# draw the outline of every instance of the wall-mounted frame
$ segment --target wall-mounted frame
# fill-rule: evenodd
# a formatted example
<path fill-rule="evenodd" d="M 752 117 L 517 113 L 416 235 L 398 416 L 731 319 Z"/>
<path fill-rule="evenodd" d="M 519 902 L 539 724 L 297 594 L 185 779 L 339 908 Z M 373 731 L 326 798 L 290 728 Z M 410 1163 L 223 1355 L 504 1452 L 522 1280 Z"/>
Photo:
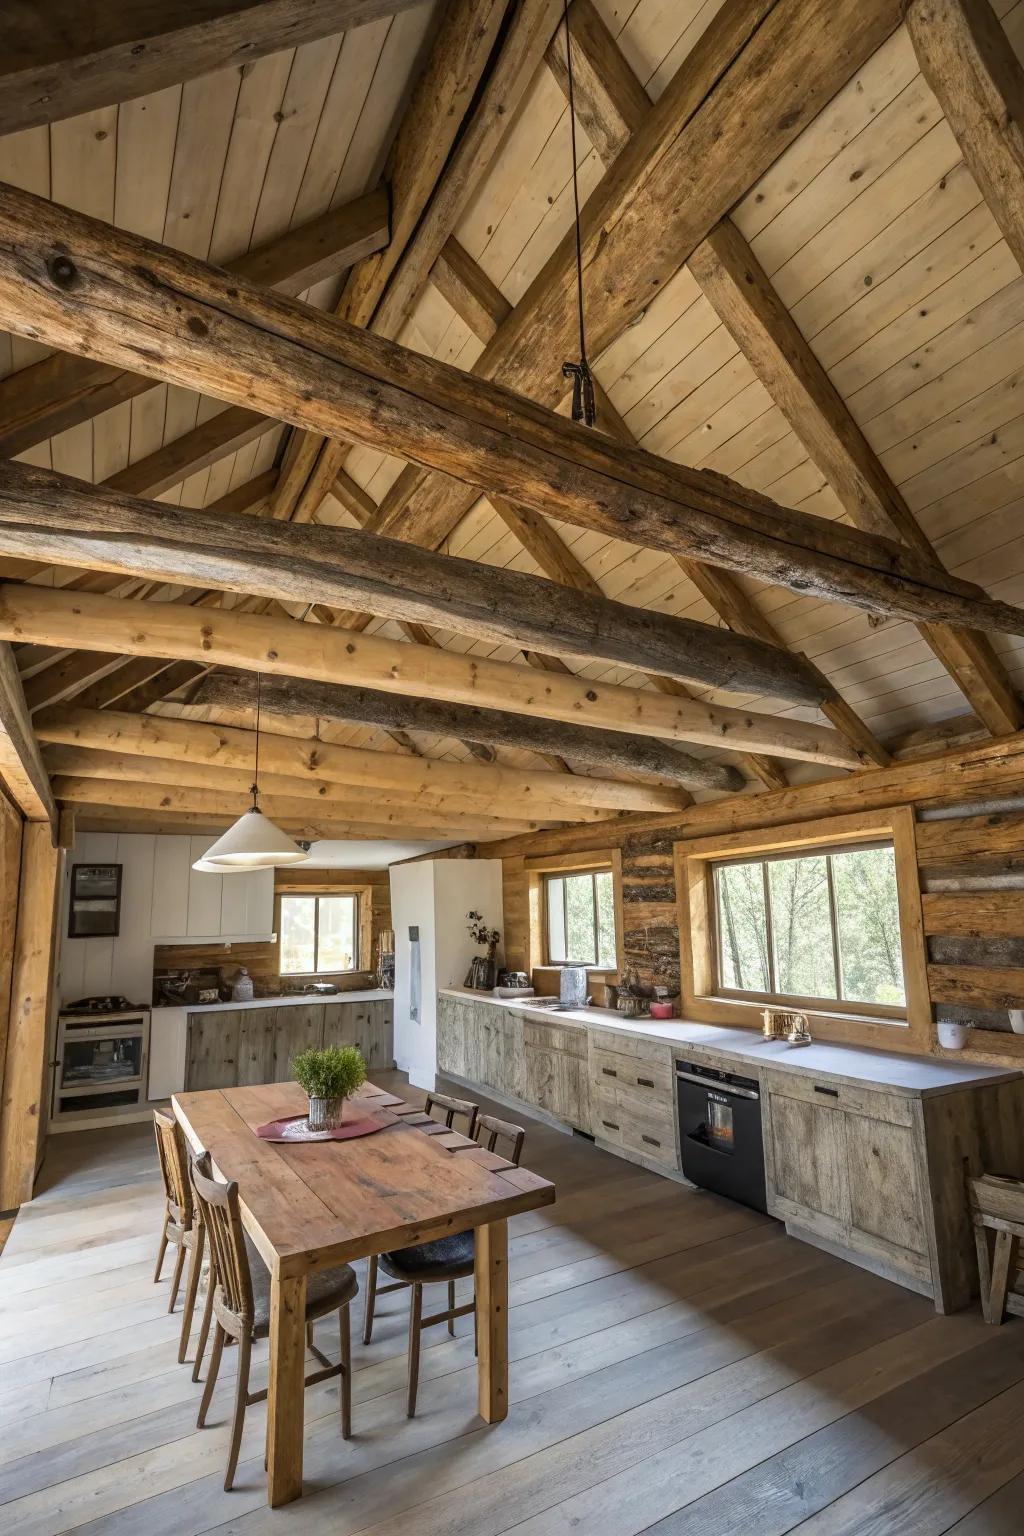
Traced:
<path fill-rule="evenodd" d="M 70 875 L 68 938 L 110 938 L 119 936 L 123 868 L 122 864 L 73 864 Z"/>
<path fill-rule="evenodd" d="M 894 1050 L 927 1053 L 931 1047 L 932 1024 L 918 875 L 913 813 L 907 806 L 873 812 L 831 817 L 785 826 L 708 837 L 675 843 L 676 876 L 685 1017 L 696 1021 L 759 1028 L 764 1001 L 720 995 L 716 982 L 713 870 L 716 863 L 746 855 L 752 857 L 843 847 L 878 840 L 892 841 L 894 849 L 906 1007 L 902 1019 L 865 1009 L 859 1013 L 795 1002 L 791 1004 L 807 1014 L 815 1037 Z"/>

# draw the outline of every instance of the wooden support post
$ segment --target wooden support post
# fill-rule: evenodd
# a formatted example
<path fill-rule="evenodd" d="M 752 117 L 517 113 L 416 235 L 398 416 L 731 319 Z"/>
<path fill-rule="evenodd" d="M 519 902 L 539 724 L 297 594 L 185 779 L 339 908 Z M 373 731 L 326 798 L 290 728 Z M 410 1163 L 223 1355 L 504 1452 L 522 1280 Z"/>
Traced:
<path fill-rule="evenodd" d="M 6 1060 L 0 1099 L 0 1210 L 10 1210 L 31 1199 L 40 1150 L 45 1105 L 47 1044 L 61 854 L 52 842 L 50 823 L 29 823 L 24 827 Z"/>
<path fill-rule="evenodd" d="M 0 774 L 12 797 L 28 820 L 46 823 L 55 841 L 57 836 L 57 813 L 48 778 L 33 731 L 27 702 L 9 644 L 0 641 Z"/>

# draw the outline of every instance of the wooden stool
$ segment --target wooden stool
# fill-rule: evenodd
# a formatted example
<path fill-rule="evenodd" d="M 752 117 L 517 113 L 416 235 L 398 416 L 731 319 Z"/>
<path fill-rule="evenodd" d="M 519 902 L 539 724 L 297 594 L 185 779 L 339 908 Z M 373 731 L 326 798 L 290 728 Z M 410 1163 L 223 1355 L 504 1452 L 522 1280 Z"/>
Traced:
<path fill-rule="evenodd" d="M 214 1261 L 212 1309 L 216 1322 L 210 1365 L 197 1421 L 204 1428 L 225 1343 L 234 1339 L 239 1349 L 233 1422 L 224 1490 L 231 1490 L 238 1459 L 246 1407 L 266 1399 L 267 1388 L 251 1393 L 248 1389 L 252 1342 L 270 1336 L 270 1273 L 244 1232 L 240 1218 L 237 1183 L 221 1183 L 213 1178 L 208 1153 L 199 1158 L 193 1159 L 191 1173 L 195 1201 L 209 1236 Z M 306 1387 L 340 1375 L 341 1436 L 347 1440 L 351 1434 L 351 1384 L 349 1306 L 358 1289 L 355 1273 L 349 1265 L 310 1274 L 306 1302 L 307 1343 L 324 1367 L 304 1377 Z M 312 1322 L 333 1312 L 340 1314 L 340 1363 L 334 1365 L 312 1344 Z"/>
<path fill-rule="evenodd" d="M 164 1258 L 169 1242 L 177 1247 L 168 1312 L 173 1312 L 178 1293 L 186 1251 L 190 1254 L 177 1362 L 184 1362 L 190 1335 L 204 1251 L 204 1230 L 193 1203 L 189 1178 L 186 1148 L 182 1131 L 175 1119 L 155 1109 L 154 1124 L 159 1163 L 165 1189 L 165 1211 L 153 1283 L 159 1281 Z"/>
<path fill-rule="evenodd" d="M 447 1321 L 449 1334 L 454 1335 L 455 1319 L 473 1313 L 475 1322 L 476 1298 L 458 1307 L 455 1300 L 455 1285 L 457 1280 L 473 1276 L 475 1267 L 475 1238 L 473 1230 L 369 1258 L 364 1309 L 363 1343 L 371 1342 L 376 1296 L 411 1287 L 408 1376 L 407 1415 L 413 1418 L 416 1410 L 421 1332 L 439 1322 Z M 458 1101 L 446 1101 L 444 1096 L 435 1095 L 427 1099 L 428 1112 L 432 1102 L 443 1106 L 446 1102 L 460 1105 L 459 1114 L 471 1107 L 475 1112 L 471 1122 L 473 1140 L 494 1152 L 499 1139 L 509 1142 L 508 1159 L 518 1167 L 525 1138 L 524 1128 L 479 1112 L 477 1106 Z M 422 1293 L 424 1284 L 448 1283 L 448 1307 L 424 1317 L 422 1311 Z M 393 1280 L 392 1284 L 378 1285 L 378 1265 Z"/>
<path fill-rule="evenodd" d="M 1024 1236 L 1024 1181 L 988 1175 L 968 1179 L 968 1185 L 978 1258 L 982 1308 L 985 1321 L 991 1324 L 1002 1324 L 1006 1312 L 1024 1317 L 1024 1296 L 1012 1289 L 1020 1257 L 1020 1243 Z M 994 1231 L 994 1245 L 990 1253 L 988 1233 Z"/>

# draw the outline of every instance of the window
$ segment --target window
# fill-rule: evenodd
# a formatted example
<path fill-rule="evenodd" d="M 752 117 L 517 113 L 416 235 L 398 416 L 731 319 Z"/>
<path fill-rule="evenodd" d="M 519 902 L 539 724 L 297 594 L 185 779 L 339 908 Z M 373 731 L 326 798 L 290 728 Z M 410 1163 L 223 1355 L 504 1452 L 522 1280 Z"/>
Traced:
<path fill-rule="evenodd" d="M 712 864 L 717 983 L 719 992 L 902 1011 L 906 1005 L 894 847 L 890 842 L 724 862 Z"/>
<path fill-rule="evenodd" d="M 332 896 L 282 895 L 280 899 L 280 974 L 285 975 L 341 972 L 357 970 L 358 945 L 358 897 L 354 894 Z"/>
<path fill-rule="evenodd" d="M 546 938 L 545 964 L 553 965 L 577 963 L 614 971 L 617 963 L 613 878 L 611 868 L 544 876 Z"/>

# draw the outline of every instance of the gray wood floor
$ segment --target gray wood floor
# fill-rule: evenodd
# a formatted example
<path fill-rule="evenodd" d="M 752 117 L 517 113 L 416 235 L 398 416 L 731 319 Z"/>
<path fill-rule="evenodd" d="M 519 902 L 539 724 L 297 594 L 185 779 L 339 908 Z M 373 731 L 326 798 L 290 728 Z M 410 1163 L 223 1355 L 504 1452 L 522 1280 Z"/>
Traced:
<path fill-rule="evenodd" d="M 425 1340 L 418 1419 L 404 1418 L 405 1298 L 384 1297 L 372 1347 L 355 1347 L 354 1439 L 339 1439 L 335 1384 L 310 1389 L 306 1398 L 306 1496 L 273 1514 L 265 1507 L 262 1406 L 250 1410 L 235 1490 L 221 1490 L 233 1367 L 228 1352 L 207 1429 L 195 1429 L 199 1389 L 174 1359 L 179 1317 L 166 1315 L 168 1283 L 152 1284 L 159 1204 L 152 1136 L 147 1126 L 53 1138 L 36 1199 L 20 1216 L 0 1261 L 0 1528 L 28 1536 L 70 1531 L 178 1536 L 281 1531 L 382 1536 L 568 1536 L 569 1532 L 613 1536 L 777 1536 L 796 1530 L 804 1536 L 1020 1536 L 1024 1529 L 1024 1321 L 989 1330 L 975 1314 L 938 1319 L 927 1302 L 786 1237 L 776 1223 L 640 1170 L 532 1122 L 524 1161 L 559 1184 L 558 1204 L 512 1223 L 511 1408 L 505 1424 L 485 1428 L 475 1416 L 475 1372 L 468 1319 L 454 1341 L 437 1328 Z M 265 1375 L 265 1345 L 259 1347 L 253 1380 Z M 333 1329 L 325 1323 L 324 1348 L 333 1352 Z"/>

